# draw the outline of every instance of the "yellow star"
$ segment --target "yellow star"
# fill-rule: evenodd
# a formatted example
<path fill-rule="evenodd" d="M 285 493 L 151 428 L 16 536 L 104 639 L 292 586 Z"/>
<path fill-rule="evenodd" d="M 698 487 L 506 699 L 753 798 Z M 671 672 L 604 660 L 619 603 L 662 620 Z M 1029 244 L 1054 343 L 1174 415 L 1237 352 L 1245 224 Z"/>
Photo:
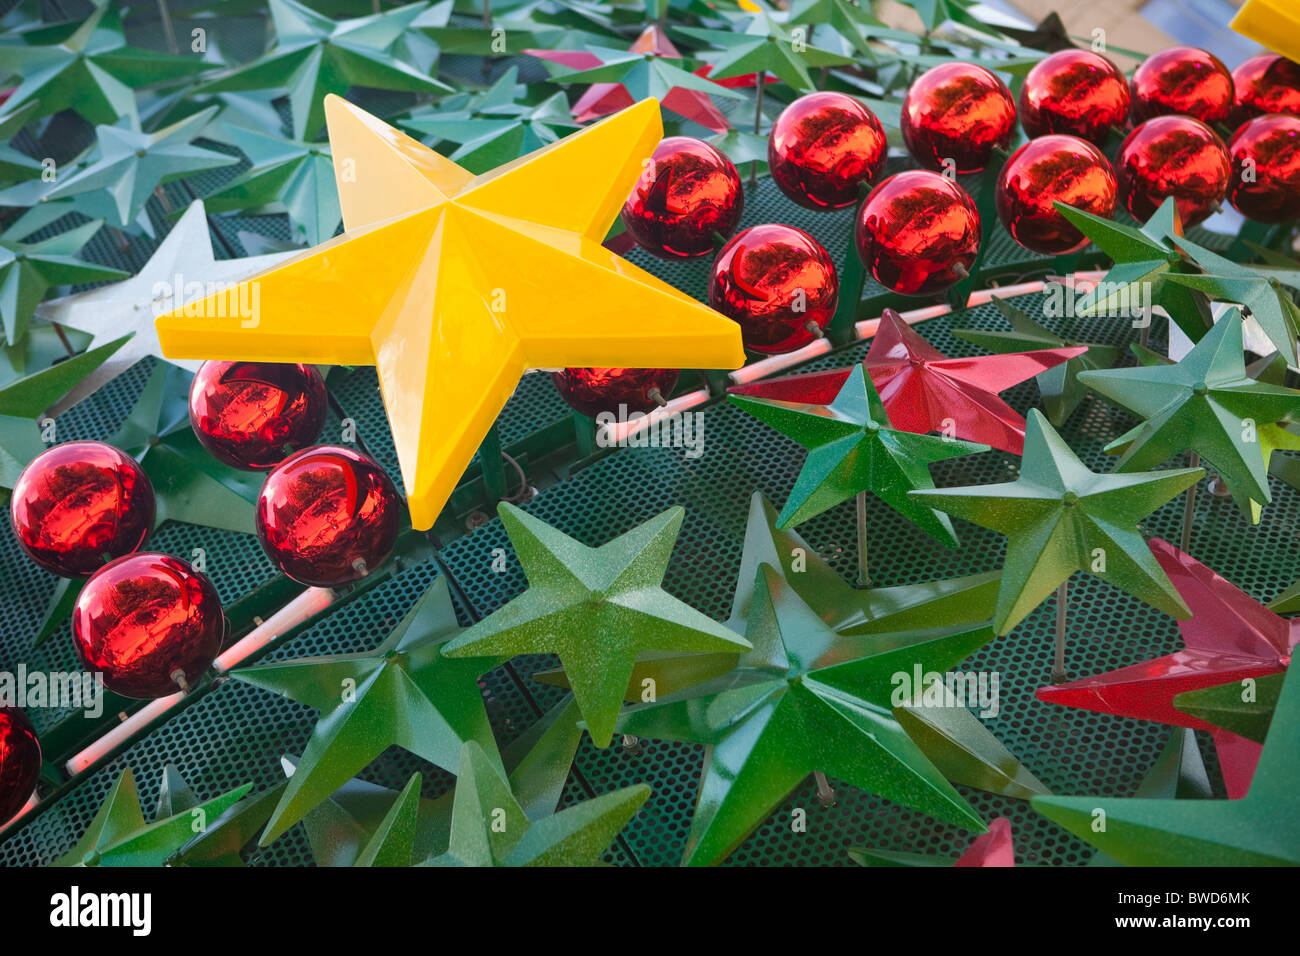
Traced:
<path fill-rule="evenodd" d="M 658 102 L 650 98 L 560 141 L 478 177 L 336 95 L 325 101 L 329 137 L 346 232 L 271 269 L 157 319 L 162 352 L 169 358 L 376 365 L 415 528 L 430 528 L 522 374 L 531 369 L 569 366 L 735 368 L 745 360 L 738 325 L 601 246 L 602 239 L 662 135 Z"/>

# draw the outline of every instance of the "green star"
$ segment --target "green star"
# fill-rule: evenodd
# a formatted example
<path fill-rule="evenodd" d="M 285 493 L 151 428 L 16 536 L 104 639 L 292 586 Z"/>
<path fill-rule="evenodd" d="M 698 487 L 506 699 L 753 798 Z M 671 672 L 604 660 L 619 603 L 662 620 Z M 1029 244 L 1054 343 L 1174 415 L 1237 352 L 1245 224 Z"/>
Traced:
<path fill-rule="evenodd" d="M 899 32 L 887 29 L 885 24 L 870 13 L 869 8 L 861 7 L 849 0 L 795 0 L 790 11 L 790 22 L 814 27 L 826 23 L 870 63 L 876 62 L 876 56 L 870 42 L 872 37 L 894 36 Z"/>
<path fill-rule="evenodd" d="M 1249 498 L 1262 503 L 1270 502 L 1266 462 L 1259 435 L 1259 426 L 1300 416 L 1300 392 L 1252 380 L 1245 370 L 1240 312 L 1231 309 L 1179 363 L 1081 373 L 1080 382 L 1146 421 L 1112 442 L 1108 449 L 1126 446 L 1117 470 L 1128 471 L 1152 467 L 1183 451 L 1195 451 Z"/>
<path fill-rule="evenodd" d="M 712 81 L 754 73 L 763 76 L 770 72 L 795 90 L 813 90 L 816 86 L 807 71 L 808 67 L 851 65 L 855 61 L 850 57 L 801 43 L 797 53 L 793 47 L 795 36 L 789 26 L 777 20 L 767 7 L 749 16 L 742 29 L 727 30 L 684 27 L 677 28 L 675 32 L 709 44 L 719 51 L 705 56 L 714 67 L 709 76 Z"/>
<path fill-rule="evenodd" d="M 674 507 L 601 547 L 591 549 L 506 502 L 497 509 L 529 583 L 528 590 L 445 645 L 444 653 L 451 658 L 550 653 L 559 655 L 596 747 L 608 746 L 637 655 L 650 651 L 717 652 L 749 649 L 749 644 L 729 629 L 663 591 L 661 585 L 684 514 L 682 507 Z"/>
<path fill-rule="evenodd" d="M 1007 552 L 993 625 L 999 635 L 1008 633 L 1076 570 L 1085 570 L 1182 620 L 1191 613 L 1155 559 L 1136 523 L 1203 477 L 1204 469 L 1194 468 L 1132 474 L 1101 474 L 1092 472 L 1075 455 L 1038 410 L 1031 409 L 1028 417 L 1024 452 L 1019 478 L 1014 482 L 911 492 L 914 496 L 950 514 L 1007 535 Z"/>
<path fill-rule="evenodd" d="M 1251 678 L 1250 694 L 1241 679 L 1176 695 L 1172 704 L 1177 710 L 1235 734 L 1260 743 L 1264 742 L 1272 722 L 1285 676 L 1285 672 Z"/>
<path fill-rule="evenodd" d="M 989 627 L 932 630 L 902 635 L 851 637 L 835 633 L 770 565 L 759 566 L 746 635 L 754 645 L 731 674 L 626 712 L 618 727 L 622 733 L 709 746 L 685 854 L 685 865 L 709 865 L 724 859 L 808 774 L 818 771 L 914 809 L 980 832 L 985 825 L 913 741 L 891 712 L 896 675 L 948 670 L 992 639 Z"/>
<path fill-rule="evenodd" d="M 499 766 L 500 761 L 477 679 L 497 662 L 484 660 L 456 661 L 443 656 L 443 648 L 459 631 L 445 578 L 438 578 L 382 644 L 374 650 L 244 668 L 233 673 L 239 680 L 286 696 L 322 712 L 299 764 L 261 839 L 266 846 L 391 746 L 399 746 L 451 772 L 456 772 L 463 742 L 477 740 Z"/>
<path fill-rule="evenodd" d="M 602 65 L 588 69 L 575 71 L 560 67 L 552 71 L 555 81 L 561 83 L 614 83 L 622 85 L 636 102 L 651 96 L 662 101 L 674 87 L 732 99 L 743 99 L 746 95 L 693 73 L 677 65 L 681 60 L 660 55 L 596 46 L 585 49 L 602 61 Z"/>
<path fill-rule="evenodd" d="M 879 396 L 861 364 L 856 365 L 830 405 L 805 404 L 731 394 L 727 398 L 810 451 L 777 522 L 784 529 L 803 522 L 864 491 L 870 491 L 928 533 L 954 548 L 958 544 L 949 519 L 907 496 L 913 489 L 934 487 L 928 468 L 929 463 L 989 450 L 988 446 L 944 437 L 921 435 L 892 429 Z"/>

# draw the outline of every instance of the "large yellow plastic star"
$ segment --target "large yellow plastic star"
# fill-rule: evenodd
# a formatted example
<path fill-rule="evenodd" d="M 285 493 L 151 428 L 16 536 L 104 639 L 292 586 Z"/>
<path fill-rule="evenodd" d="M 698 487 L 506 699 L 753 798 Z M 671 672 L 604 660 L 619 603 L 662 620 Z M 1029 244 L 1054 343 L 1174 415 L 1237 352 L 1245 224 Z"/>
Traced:
<path fill-rule="evenodd" d="M 339 97 L 327 96 L 326 117 L 346 232 L 276 267 L 156 320 L 162 352 L 170 358 L 376 365 L 415 528 L 430 528 L 522 374 L 531 369 L 570 366 L 735 368 L 745 361 L 738 325 L 601 246 L 610 225 L 662 135 L 658 102 L 647 99 L 585 130 L 478 177 Z"/>

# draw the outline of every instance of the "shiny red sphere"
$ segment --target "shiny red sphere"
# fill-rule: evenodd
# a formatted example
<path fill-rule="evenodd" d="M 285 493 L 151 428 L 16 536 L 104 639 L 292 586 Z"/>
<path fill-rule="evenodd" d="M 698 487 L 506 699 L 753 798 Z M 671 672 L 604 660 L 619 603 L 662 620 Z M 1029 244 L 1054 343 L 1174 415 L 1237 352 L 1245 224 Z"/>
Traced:
<path fill-rule="evenodd" d="M 324 381 L 314 365 L 246 362 L 207 361 L 193 379 L 189 396 L 190 421 L 198 441 L 219 461 L 242 470 L 269 470 L 290 454 L 317 441 L 327 413 L 328 401 Z"/>
<path fill-rule="evenodd" d="M 155 517 L 155 495 L 147 476 L 133 458 L 102 442 L 75 441 L 59 444 L 37 457 L 24 469 L 12 491 L 10 510 L 12 525 L 23 550 L 40 565 L 64 577 L 86 577 L 106 562 L 139 549 L 152 529 Z"/>
<path fill-rule="evenodd" d="M 566 368 L 552 373 L 552 379 L 560 395 L 568 405 L 584 415 L 594 417 L 603 412 L 618 414 L 620 406 L 625 406 L 627 412 L 649 412 L 661 406 L 660 398 L 666 402 L 679 377 L 679 371 L 674 369 L 590 368 Z"/>
<path fill-rule="evenodd" d="M 622 220 L 630 236 L 645 250 L 662 259 L 683 259 L 706 255 L 715 250 L 714 235 L 730 236 L 738 224 L 742 213 L 744 196 L 740 178 L 732 162 L 710 144 L 688 137 L 667 137 L 660 142 L 622 208 Z"/>
<path fill-rule="evenodd" d="M 1300 116 L 1300 65 L 1284 57 L 1274 54 L 1264 54 L 1247 60 L 1232 71 L 1234 97 L 1233 124 L 1238 126 L 1257 116 L 1276 113 Z"/>
<path fill-rule="evenodd" d="M 23 711 L 10 707 L 0 707 L 0 827 L 15 816 L 27 803 L 38 784 L 42 761 L 41 747 L 33 727 Z"/>
<path fill-rule="evenodd" d="M 101 568 L 86 583 L 77 598 L 72 615 L 72 631 L 76 650 L 86 670 L 101 673 L 107 689 L 131 698 L 157 698 L 177 692 L 184 686 L 192 685 L 210 665 L 220 651 L 227 627 L 218 594 L 208 578 L 180 559 L 162 553 L 144 552 L 119 559 Z"/>
<path fill-rule="evenodd" d="M 1146 121 L 1131 131 L 1122 144 L 1115 166 L 1120 196 L 1132 216 L 1144 223 L 1167 197 L 1174 196 L 1184 228 L 1196 225 L 1214 212 L 1225 196 L 1231 171 L 1229 155 L 1221 139 L 1202 122 L 1187 116 L 1162 116 Z"/>
<path fill-rule="evenodd" d="M 1258 117 L 1243 125 L 1233 136 L 1228 147 L 1233 169 L 1226 197 L 1232 206 L 1249 218 L 1266 223 L 1279 223 L 1300 218 L 1300 117 L 1275 114 Z"/>
<path fill-rule="evenodd" d="M 1128 82 L 1123 73 L 1107 58 L 1089 50 L 1069 49 L 1051 54 L 1035 65 L 1027 74 L 1018 99 L 1018 112 L 1022 126 L 1030 138 L 1053 134 L 1068 134 L 1087 140 L 1098 146 L 1104 145 L 1112 129 L 1123 129 L 1127 120 L 1130 96 Z"/>
<path fill-rule="evenodd" d="M 1166 49 L 1150 56 L 1136 69 L 1130 82 L 1131 120 L 1135 125 L 1161 115 L 1186 115 L 1210 124 L 1227 120 L 1234 101 L 1233 78 L 1222 62 L 1212 54 L 1199 48 L 1182 46 Z"/>
<path fill-rule="evenodd" d="M 886 135 L 877 117 L 857 99 L 839 92 L 817 92 L 797 98 L 783 110 L 773 125 L 768 142 L 768 160 L 772 178 L 784 194 L 799 205 L 815 210 L 844 208 L 858 201 L 860 185 L 875 183 L 884 167 L 887 151 Z"/>
<path fill-rule="evenodd" d="M 267 476 L 255 507 L 256 531 L 265 553 L 282 572 L 300 583 L 323 587 L 355 581 L 379 566 L 392 551 L 400 524 L 400 501 L 393 482 L 376 462 L 355 450 L 335 446 L 319 446 L 304 450 L 284 460 Z"/>
<path fill-rule="evenodd" d="M 895 292 L 910 295 L 930 295 L 955 285 L 973 266 L 979 251 L 981 236 L 979 214 L 971 198 L 961 186 L 941 174 L 919 170 L 900 173 L 884 180 L 869 196 L 858 213 L 855 232 L 856 247 L 861 260 L 878 282 Z"/>
<path fill-rule="evenodd" d="M 709 302 L 713 308 L 736 321 L 741 327 L 743 345 L 751 351 L 767 354 L 787 353 L 817 338 L 812 328 L 824 329 L 834 315 L 838 294 L 838 278 L 831 258 L 818 242 L 800 229 L 778 224 L 766 224 L 749 228 L 736 235 L 719 253 L 712 270 L 709 287 Z"/>
<path fill-rule="evenodd" d="M 912 83 L 902 104 L 901 129 L 907 149 L 918 163 L 933 170 L 949 170 L 957 174 L 977 172 L 986 167 L 996 147 L 1007 148 L 1011 141 L 1016 121 L 1016 104 L 1005 84 L 991 71 L 973 63 L 953 62 L 931 68 Z"/>
<path fill-rule="evenodd" d="M 1019 148 L 1005 164 L 998 178 L 995 197 L 997 213 L 1004 227 L 1018 243 L 1029 250 L 1047 255 L 1059 255 L 1079 250 L 1087 244 L 1087 237 L 1067 220 L 1053 205 L 1056 201 L 1105 218 L 1113 217 L 1117 196 L 1117 182 L 1109 161 L 1093 144 L 1074 136 L 1050 135 L 1037 138 Z"/>

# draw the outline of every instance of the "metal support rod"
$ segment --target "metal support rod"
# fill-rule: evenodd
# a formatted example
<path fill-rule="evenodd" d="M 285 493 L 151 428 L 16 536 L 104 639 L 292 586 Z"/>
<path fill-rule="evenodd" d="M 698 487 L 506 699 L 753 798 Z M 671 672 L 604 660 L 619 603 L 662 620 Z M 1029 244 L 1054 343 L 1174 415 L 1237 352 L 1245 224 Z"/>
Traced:
<path fill-rule="evenodd" d="M 855 498 L 858 556 L 858 582 L 860 587 L 870 587 L 870 582 L 868 571 L 868 553 L 866 511 L 866 492 L 859 492 Z"/>
<path fill-rule="evenodd" d="M 1196 504 L 1196 498 L 1199 482 L 1189 487 L 1186 493 L 1180 544 L 1180 549 L 1185 552 L 1189 551 Z M 1189 455 L 1189 466 L 1195 468 L 1200 466 L 1200 456 L 1192 451 Z"/>
<path fill-rule="evenodd" d="M 1057 587 L 1056 600 L 1055 656 L 1053 670 L 1053 680 L 1058 683 L 1066 679 L 1065 654 L 1067 616 L 1068 582 L 1064 582 Z"/>

